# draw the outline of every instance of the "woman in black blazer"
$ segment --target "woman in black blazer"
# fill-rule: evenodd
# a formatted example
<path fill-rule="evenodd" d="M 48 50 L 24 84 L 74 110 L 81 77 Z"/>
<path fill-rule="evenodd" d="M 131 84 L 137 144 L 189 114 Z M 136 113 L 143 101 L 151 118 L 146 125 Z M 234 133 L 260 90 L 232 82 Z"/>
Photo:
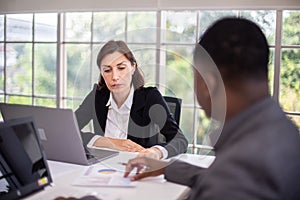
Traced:
<path fill-rule="evenodd" d="M 86 97 L 80 106 L 75 112 L 80 130 L 92 120 L 95 133 L 82 133 L 82 137 L 85 145 L 90 145 L 115 149 L 125 151 L 138 152 L 142 155 L 150 156 L 158 159 L 170 157 L 187 151 L 187 141 L 169 110 L 168 106 L 159 91 L 154 87 L 144 87 L 144 79 L 133 54 L 128 47 L 125 42 L 110 40 L 101 49 L 97 57 L 97 64 L 100 70 L 100 76 L 98 84 L 95 84 L 93 89 Z"/>

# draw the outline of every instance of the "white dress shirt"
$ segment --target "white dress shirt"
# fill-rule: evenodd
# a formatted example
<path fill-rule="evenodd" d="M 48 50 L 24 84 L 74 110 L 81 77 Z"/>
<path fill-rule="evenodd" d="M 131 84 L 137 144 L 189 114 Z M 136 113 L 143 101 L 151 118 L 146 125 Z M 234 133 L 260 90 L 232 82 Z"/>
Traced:
<path fill-rule="evenodd" d="M 127 98 L 121 107 L 119 109 L 113 97 L 112 93 L 110 93 L 110 96 L 108 101 L 106 105 L 108 107 L 108 111 L 104 136 L 107 137 L 121 139 L 127 139 L 128 131 L 128 126 L 130 114 L 131 106 L 132 106 L 134 90 L 133 85 Z M 155 145 L 155 147 L 159 149 L 162 153 L 163 155 L 162 159 L 163 159 L 167 158 L 168 154 L 167 150 L 163 147 L 159 145 Z M 89 147 L 93 146 L 94 142 L 101 136 L 97 135 L 96 134 L 90 141 L 87 146 Z"/>
<path fill-rule="evenodd" d="M 133 87 L 132 87 L 129 94 L 127 98 L 120 108 L 119 109 L 113 97 L 112 93 L 110 93 L 110 96 L 108 101 L 106 105 L 108 107 L 108 111 L 106 123 L 105 134 L 106 137 L 122 139 L 126 139 L 127 137 L 128 121 L 129 123 L 130 112 L 133 100 L 133 95 L 134 91 Z"/>

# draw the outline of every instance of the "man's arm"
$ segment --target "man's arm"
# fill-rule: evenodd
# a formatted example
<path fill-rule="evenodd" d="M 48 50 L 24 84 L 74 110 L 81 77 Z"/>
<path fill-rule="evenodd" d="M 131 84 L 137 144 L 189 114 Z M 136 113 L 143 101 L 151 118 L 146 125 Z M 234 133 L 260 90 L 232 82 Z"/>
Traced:
<path fill-rule="evenodd" d="M 194 185 L 196 180 L 199 180 L 205 171 L 205 169 L 195 166 L 179 161 L 172 160 L 168 162 L 150 158 L 148 157 L 138 157 L 128 161 L 125 172 L 124 177 L 128 177 L 133 169 L 137 168 L 137 173 L 129 178 L 134 181 L 147 177 L 153 176 L 157 176 L 163 174 L 168 181 L 173 182 L 191 187 Z"/>
<path fill-rule="evenodd" d="M 184 185 L 191 187 L 195 184 L 195 181 L 199 180 L 200 177 L 204 175 L 205 169 L 189 164 L 188 163 L 176 160 L 171 160 L 167 166 L 166 166 L 164 171 L 165 177 L 168 181 Z"/>

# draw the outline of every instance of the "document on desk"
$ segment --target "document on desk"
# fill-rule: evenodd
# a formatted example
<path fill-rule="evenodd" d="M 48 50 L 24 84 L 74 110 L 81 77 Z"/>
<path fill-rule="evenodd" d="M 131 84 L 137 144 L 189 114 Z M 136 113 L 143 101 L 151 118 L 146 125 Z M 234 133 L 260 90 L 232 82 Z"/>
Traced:
<path fill-rule="evenodd" d="M 207 155 L 202 155 L 192 154 L 184 153 L 186 154 L 181 154 L 174 157 L 173 159 L 178 159 L 178 160 L 186 162 L 192 165 L 199 166 L 197 167 L 207 168 L 214 162 L 215 158 L 215 156 Z"/>
<path fill-rule="evenodd" d="M 124 178 L 123 176 L 124 172 L 115 170 L 116 169 L 106 168 L 105 166 L 97 165 L 93 165 L 88 168 L 81 176 L 77 178 L 73 181 L 72 185 L 81 186 L 89 186 L 110 187 L 134 187 L 136 186 L 136 182 L 131 182 L 129 178 Z"/>

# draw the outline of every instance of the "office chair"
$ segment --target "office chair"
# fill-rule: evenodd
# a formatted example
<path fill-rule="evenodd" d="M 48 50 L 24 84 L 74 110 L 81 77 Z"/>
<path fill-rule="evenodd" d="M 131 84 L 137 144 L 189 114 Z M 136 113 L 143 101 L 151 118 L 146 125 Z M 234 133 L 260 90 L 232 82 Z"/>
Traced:
<path fill-rule="evenodd" d="M 174 97 L 168 96 L 164 96 L 164 98 L 169 108 L 171 113 L 173 114 L 174 118 L 178 125 L 179 125 L 180 121 L 181 108 L 182 100 L 182 99 Z"/>

